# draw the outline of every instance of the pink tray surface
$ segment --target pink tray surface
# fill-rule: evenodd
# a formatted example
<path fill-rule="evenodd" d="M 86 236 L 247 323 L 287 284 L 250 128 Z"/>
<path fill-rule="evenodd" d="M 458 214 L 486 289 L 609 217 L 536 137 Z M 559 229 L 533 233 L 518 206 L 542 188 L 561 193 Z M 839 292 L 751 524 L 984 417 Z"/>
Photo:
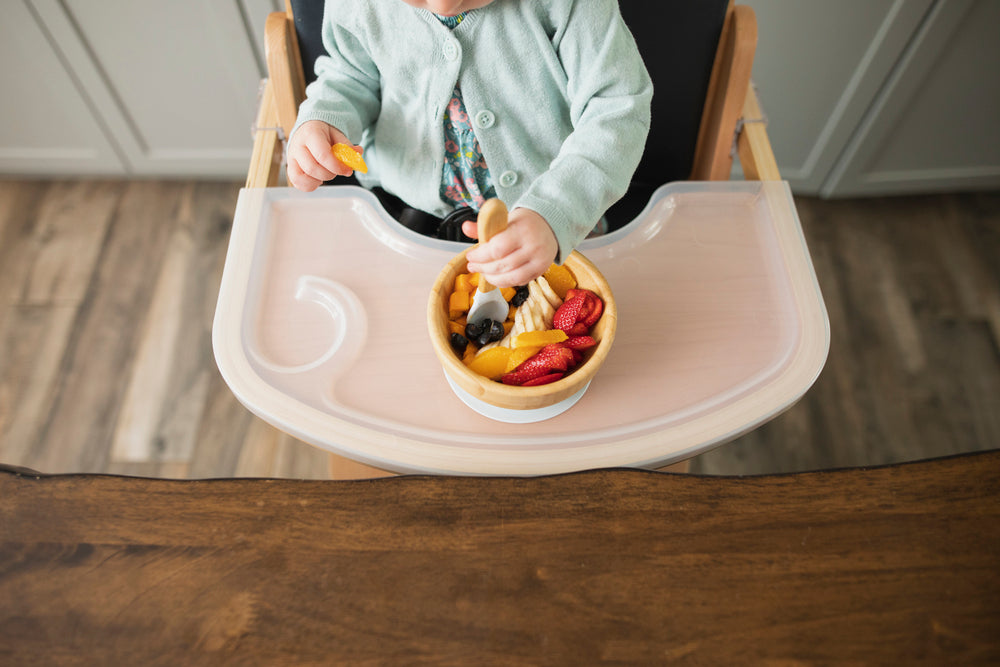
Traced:
<path fill-rule="evenodd" d="M 558 416 L 528 425 L 492 421 L 464 404 L 450 388 L 428 340 L 425 315 L 429 291 L 441 269 L 465 245 L 420 237 L 392 221 L 368 192 L 349 186 L 329 186 L 307 195 L 288 188 L 246 189 L 240 193 L 214 324 L 213 341 L 219 369 L 236 396 L 258 416 L 307 442 L 388 470 L 458 474 L 545 474 L 608 466 L 656 467 L 693 456 L 759 425 L 789 407 L 810 387 L 824 365 L 829 345 L 829 324 L 789 189 L 784 182 L 690 183 L 662 186 L 639 218 L 617 232 L 584 242 L 578 249 L 601 269 L 613 291 L 619 313 L 617 338 L 607 361 L 577 404 Z"/>

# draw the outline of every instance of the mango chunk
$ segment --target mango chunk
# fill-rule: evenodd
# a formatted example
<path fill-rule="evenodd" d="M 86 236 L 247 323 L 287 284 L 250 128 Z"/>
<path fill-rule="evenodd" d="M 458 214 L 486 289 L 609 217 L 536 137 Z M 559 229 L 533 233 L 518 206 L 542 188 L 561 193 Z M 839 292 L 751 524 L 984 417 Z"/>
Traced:
<path fill-rule="evenodd" d="M 458 275 L 455 280 L 455 285 L 454 287 L 455 291 L 469 293 L 474 292 L 476 288 L 471 281 L 471 275 L 467 273 L 463 273 Z"/>
<path fill-rule="evenodd" d="M 526 346 L 513 349 L 505 369 L 505 373 L 510 372 L 535 355 L 541 348 L 541 346 L 536 347 L 532 346 Z"/>
<path fill-rule="evenodd" d="M 500 346 L 496 346 L 491 348 L 484 350 L 478 354 L 467 364 L 470 370 L 491 379 L 496 380 L 500 378 L 506 371 L 508 361 L 512 353 L 510 348 Z"/>
<path fill-rule="evenodd" d="M 570 269 L 562 265 L 552 264 L 546 271 L 543 276 L 552 288 L 561 299 L 565 300 L 567 291 L 577 287 L 577 282 Z"/>
<path fill-rule="evenodd" d="M 560 329 L 551 329 L 547 330 L 538 330 L 521 333 L 514 339 L 514 348 L 529 347 L 542 347 L 549 344 L 558 343 L 565 340 L 569 337 L 566 332 Z"/>
<path fill-rule="evenodd" d="M 460 291 L 453 291 L 449 298 L 449 311 L 467 311 L 470 306 L 470 298 L 468 292 Z"/>

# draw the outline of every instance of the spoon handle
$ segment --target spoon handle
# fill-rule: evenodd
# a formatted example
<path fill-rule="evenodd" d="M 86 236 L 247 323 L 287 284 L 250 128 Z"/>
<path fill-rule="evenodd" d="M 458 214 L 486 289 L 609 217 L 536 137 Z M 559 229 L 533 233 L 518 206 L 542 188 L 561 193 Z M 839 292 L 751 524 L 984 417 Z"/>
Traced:
<path fill-rule="evenodd" d="M 478 214 L 477 221 L 478 234 L 480 243 L 485 243 L 498 234 L 502 232 L 507 228 L 508 216 L 507 208 L 501 200 L 496 198 L 485 201 Z M 486 293 L 495 288 L 480 274 L 479 291 Z"/>

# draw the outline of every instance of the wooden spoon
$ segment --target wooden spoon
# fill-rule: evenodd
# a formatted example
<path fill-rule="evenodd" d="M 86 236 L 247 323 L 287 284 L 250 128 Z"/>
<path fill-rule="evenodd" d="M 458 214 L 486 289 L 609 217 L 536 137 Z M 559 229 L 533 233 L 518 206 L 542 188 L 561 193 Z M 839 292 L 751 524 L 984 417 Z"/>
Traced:
<path fill-rule="evenodd" d="M 467 322 L 471 324 L 477 324 L 488 319 L 503 323 L 506 319 L 509 311 L 509 307 L 500 290 L 486 280 L 484 276 L 480 273 L 478 286 L 473 302 L 467 317 Z M 479 239 L 479 243 L 486 243 L 492 238 L 506 229 L 508 218 L 507 208 L 500 199 L 490 199 L 485 202 L 478 213 L 477 224 Z"/>

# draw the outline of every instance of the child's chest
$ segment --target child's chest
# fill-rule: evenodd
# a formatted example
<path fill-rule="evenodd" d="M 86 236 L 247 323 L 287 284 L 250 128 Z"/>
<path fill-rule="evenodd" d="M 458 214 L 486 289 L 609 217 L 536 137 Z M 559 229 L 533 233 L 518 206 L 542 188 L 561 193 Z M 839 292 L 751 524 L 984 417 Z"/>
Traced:
<path fill-rule="evenodd" d="M 553 71 L 563 78 L 564 72 L 549 30 L 541 21 L 529 20 L 503 12 L 493 11 L 491 7 L 483 10 L 473 10 L 455 27 L 448 27 L 432 15 L 402 15 L 389 22 L 367 22 L 360 30 L 361 44 L 385 81 L 394 83 L 447 80 L 453 83 L 461 76 L 468 76 L 469 84 L 489 86 L 509 85 L 515 79 L 551 78 Z"/>

